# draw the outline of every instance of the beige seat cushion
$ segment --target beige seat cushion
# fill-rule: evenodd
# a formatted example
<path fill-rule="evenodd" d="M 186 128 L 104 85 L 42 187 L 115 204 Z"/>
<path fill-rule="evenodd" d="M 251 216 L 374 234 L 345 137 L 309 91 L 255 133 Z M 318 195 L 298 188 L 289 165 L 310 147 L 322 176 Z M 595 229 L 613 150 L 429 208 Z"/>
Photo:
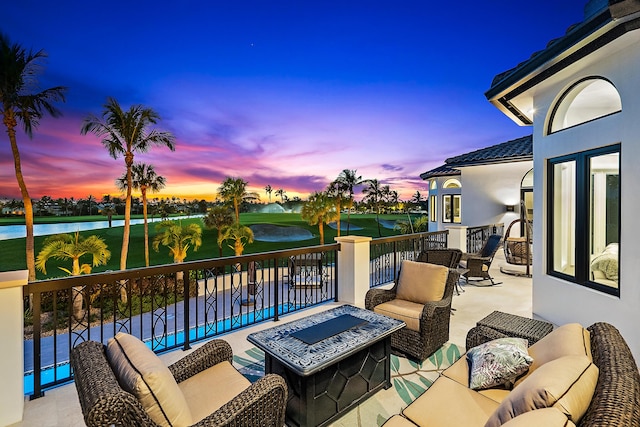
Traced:
<path fill-rule="evenodd" d="M 380 304 L 374 307 L 374 312 L 406 322 L 407 328 L 418 332 L 420 331 L 420 318 L 425 305 L 401 299 L 396 299 Z"/>
<path fill-rule="evenodd" d="M 193 376 L 178 384 L 178 386 L 182 392 L 189 407 L 193 419 L 193 423 L 196 423 L 214 412 L 249 387 L 252 384 L 232 366 L 228 361 L 224 361 Z"/>
<path fill-rule="evenodd" d="M 135 395 L 149 415 L 151 419 L 161 426 L 187 426 L 192 424 L 192 416 L 184 396 L 170 371 L 154 353 L 144 343 L 134 336 L 120 332 L 114 337 L 109 340 L 107 347 L 107 358 L 119 382 L 123 389 Z"/>
<path fill-rule="evenodd" d="M 504 427 L 575 427 L 575 424 L 570 420 L 560 411 L 556 408 L 544 408 L 525 413 L 516 417 L 501 426 Z"/>
<path fill-rule="evenodd" d="M 451 426 L 482 427 L 491 414 L 495 411 L 499 404 L 488 398 L 442 375 L 434 382 L 430 388 L 403 411 L 403 415 L 418 426 Z"/>
<path fill-rule="evenodd" d="M 565 356 L 544 364 L 531 374 L 510 393 L 487 422 L 486 427 L 497 427 L 518 416 L 527 412 L 548 407 L 554 407 L 558 409 L 576 424 L 587 410 L 594 393 L 598 377 L 598 368 L 584 355 L 578 356 Z"/>
<path fill-rule="evenodd" d="M 466 356 L 464 355 L 448 368 L 442 372 L 442 375 L 453 380 L 462 385 L 468 387 L 470 378 L 469 363 Z M 509 395 L 510 391 L 504 388 L 492 388 L 476 391 L 498 403 L 500 403 Z"/>
<path fill-rule="evenodd" d="M 402 263 L 396 293 L 396 298 L 422 304 L 431 301 L 438 301 L 442 299 L 444 292 L 449 270 L 446 266 L 437 265 L 428 263 L 405 260 Z"/>
<path fill-rule="evenodd" d="M 530 346 L 528 350 L 529 354 L 534 360 L 529 369 L 528 373 L 516 381 L 515 386 L 521 383 L 538 368 L 548 362 L 564 356 L 575 355 L 583 355 L 592 360 L 590 341 L 590 332 L 577 323 L 572 323 L 560 326 L 534 344 Z"/>

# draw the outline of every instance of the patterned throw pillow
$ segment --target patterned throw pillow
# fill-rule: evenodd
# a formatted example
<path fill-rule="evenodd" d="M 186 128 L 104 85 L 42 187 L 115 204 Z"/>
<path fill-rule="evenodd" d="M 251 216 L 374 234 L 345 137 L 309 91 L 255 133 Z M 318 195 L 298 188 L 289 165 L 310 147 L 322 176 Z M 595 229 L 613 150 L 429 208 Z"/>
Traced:
<path fill-rule="evenodd" d="M 489 388 L 503 385 L 511 387 L 516 378 L 527 371 L 533 360 L 529 355 L 527 349 L 528 343 L 525 339 L 517 338 L 501 338 L 486 343 L 470 349 L 467 353 L 467 358 L 470 363 L 470 388 L 476 390 Z"/>

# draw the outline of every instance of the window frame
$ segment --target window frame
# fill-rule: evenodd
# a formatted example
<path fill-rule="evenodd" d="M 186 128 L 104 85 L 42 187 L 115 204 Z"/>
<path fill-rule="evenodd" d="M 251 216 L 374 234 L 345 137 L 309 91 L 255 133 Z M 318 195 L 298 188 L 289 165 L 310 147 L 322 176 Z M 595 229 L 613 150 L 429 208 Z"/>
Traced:
<path fill-rule="evenodd" d="M 437 195 L 430 195 L 429 198 L 429 204 L 428 209 L 429 207 L 429 213 L 430 221 L 433 222 L 437 222 Z"/>
<path fill-rule="evenodd" d="M 443 194 L 442 197 L 442 222 L 449 224 L 462 224 L 461 217 L 461 201 L 462 197 L 461 194 Z M 455 201 L 456 197 L 458 199 L 460 206 L 460 220 L 458 221 L 455 220 L 455 210 L 454 212 Z M 449 212 L 451 219 L 447 221 L 446 216 L 447 212 Z M 449 199 L 449 211 L 445 208 L 447 207 L 446 199 Z"/>
<path fill-rule="evenodd" d="M 546 215 L 547 219 L 546 264 L 546 271 L 548 275 L 552 276 L 614 296 L 620 297 L 621 284 L 619 279 L 617 288 L 598 283 L 590 279 L 590 240 L 589 236 L 592 217 L 590 206 L 590 195 L 592 189 L 590 175 L 590 162 L 592 158 L 609 154 L 618 154 L 618 171 L 619 177 L 618 196 L 619 208 L 622 204 L 621 195 L 622 179 L 621 160 L 622 156 L 621 143 L 565 155 L 547 160 L 547 204 Z M 574 186 L 575 196 L 575 204 L 573 208 L 575 212 L 574 234 L 575 244 L 574 251 L 575 267 L 574 276 L 554 270 L 554 193 L 554 165 L 575 160 L 576 169 Z M 618 269 L 620 272 L 622 251 L 620 246 L 621 224 L 621 209 L 618 208 L 618 244 L 620 249 L 618 255 Z"/>

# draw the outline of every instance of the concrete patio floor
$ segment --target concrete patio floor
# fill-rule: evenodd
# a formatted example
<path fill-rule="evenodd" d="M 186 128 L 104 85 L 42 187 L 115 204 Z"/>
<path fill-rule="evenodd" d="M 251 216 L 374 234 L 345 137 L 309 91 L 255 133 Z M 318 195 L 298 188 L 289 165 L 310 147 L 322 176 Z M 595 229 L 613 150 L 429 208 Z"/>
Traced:
<path fill-rule="evenodd" d="M 469 285 L 462 285 L 463 292 L 453 297 L 453 306 L 455 310 L 451 318 L 450 341 L 464 348 L 467 331 L 473 327 L 477 321 L 496 310 L 528 317 L 532 317 L 532 279 L 505 275 L 500 272 L 501 265 L 513 270 L 522 270 L 522 267 L 507 265 L 503 253 L 499 250 L 491 268 L 491 274 L 500 285 L 488 287 L 480 287 Z M 30 401 L 26 396 L 23 421 L 12 425 L 12 427 L 25 427 L 84 426 L 75 386 L 71 383 L 45 392 L 44 397 Z M 230 343 L 235 354 L 239 354 L 254 346 L 245 339 L 249 333 L 275 326 L 273 321 L 268 321 L 261 324 L 228 334 L 221 337 Z M 334 307 L 341 303 L 330 303 L 282 317 L 280 322 L 286 322 Z M 180 349 L 160 356 L 167 364 L 172 363 L 185 355 Z M 341 426 L 339 419 L 333 426 Z M 195 349 L 203 343 L 194 344 Z"/>

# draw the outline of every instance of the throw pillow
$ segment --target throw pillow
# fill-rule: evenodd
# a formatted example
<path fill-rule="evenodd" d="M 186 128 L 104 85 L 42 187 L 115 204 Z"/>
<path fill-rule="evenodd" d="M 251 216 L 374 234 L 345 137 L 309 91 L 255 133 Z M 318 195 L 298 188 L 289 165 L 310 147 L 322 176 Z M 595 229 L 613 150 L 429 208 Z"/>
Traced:
<path fill-rule="evenodd" d="M 529 355 L 527 351 L 528 340 L 517 338 L 500 338 L 486 343 L 470 349 L 467 353 L 467 358 L 470 363 L 470 389 L 477 390 L 484 389 L 503 385 L 510 387 L 518 376 L 527 371 L 533 360 Z"/>
<path fill-rule="evenodd" d="M 192 416 L 186 401 L 172 374 L 153 351 L 137 338 L 120 331 L 117 335 L 109 340 L 106 353 L 110 364 L 123 389 L 136 396 L 152 420 L 160 426 L 187 426 L 192 424 Z"/>
<path fill-rule="evenodd" d="M 428 263 L 404 260 L 401 265 L 396 294 L 396 298 L 405 300 L 421 304 L 431 301 L 439 301 L 443 297 L 448 276 L 449 270 L 446 266 L 437 265 Z"/>
<path fill-rule="evenodd" d="M 516 417 L 527 412 L 550 407 L 555 407 L 568 417 L 573 423 L 577 424 L 587 410 L 593 396 L 598 378 L 598 368 L 585 356 L 565 356 L 546 363 L 533 372 L 521 383 L 514 388 L 486 422 L 485 427 L 497 427 Z"/>

